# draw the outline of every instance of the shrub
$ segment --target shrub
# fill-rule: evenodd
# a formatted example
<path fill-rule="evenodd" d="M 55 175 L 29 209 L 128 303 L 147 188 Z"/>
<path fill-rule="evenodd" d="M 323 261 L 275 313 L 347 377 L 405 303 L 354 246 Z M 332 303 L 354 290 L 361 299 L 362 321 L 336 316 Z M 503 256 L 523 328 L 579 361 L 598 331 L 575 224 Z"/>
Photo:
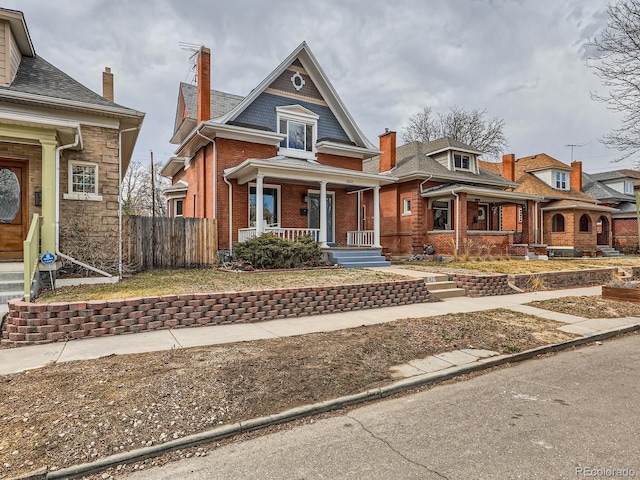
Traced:
<path fill-rule="evenodd" d="M 237 259 L 250 263 L 258 268 L 267 269 L 296 268 L 322 265 L 322 252 L 319 246 L 310 235 L 299 237 L 294 241 L 283 239 L 272 233 L 266 233 L 255 238 L 236 245 L 235 252 Z"/>

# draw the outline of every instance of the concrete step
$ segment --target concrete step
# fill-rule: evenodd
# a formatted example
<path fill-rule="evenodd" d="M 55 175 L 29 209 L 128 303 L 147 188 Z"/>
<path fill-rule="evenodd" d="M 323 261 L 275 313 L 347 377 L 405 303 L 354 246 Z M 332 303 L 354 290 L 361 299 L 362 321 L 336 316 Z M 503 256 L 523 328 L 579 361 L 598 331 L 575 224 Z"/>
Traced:
<path fill-rule="evenodd" d="M 391 262 L 387 261 L 382 257 L 380 257 L 380 260 L 372 259 L 367 259 L 363 258 L 361 261 L 337 262 L 337 263 L 345 268 L 356 268 L 379 267 L 386 267 L 391 265 Z"/>
<path fill-rule="evenodd" d="M 434 283 L 446 282 L 450 281 L 448 275 L 444 274 L 425 272 L 425 277 L 424 275 L 425 282 L 430 283 L 428 284 Z"/>
<path fill-rule="evenodd" d="M 0 291 L 19 291 L 23 290 L 23 280 L 18 281 L 14 280 L 4 280 L 0 275 Z"/>
<path fill-rule="evenodd" d="M 457 288 L 455 282 L 453 281 L 436 281 L 434 282 L 427 282 L 427 287 L 430 292 L 442 290 L 445 290 Z"/>
<path fill-rule="evenodd" d="M 5 281 L 23 281 L 24 277 L 24 272 L 22 271 L 19 271 L 15 272 L 0 272 L 0 282 Z"/>
<path fill-rule="evenodd" d="M 451 289 L 446 289 L 431 291 L 430 289 L 430 293 L 437 298 L 441 299 L 441 300 L 449 298 L 454 298 L 458 297 L 465 296 L 465 290 L 460 288 L 449 288 Z"/>
<path fill-rule="evenodd" d="M 0 273 L 7 272 L 23 272 L 24 270 L 24 264 L 21 262 L 0 262 Z"/>
<path fill-rule="evenodd" d="M 22 298 L 24 297 L 24 293 L 21 289 L 20 291 L 0 291 L 0 305 L 5 304 L 10 300 L 17 298 Z"/>

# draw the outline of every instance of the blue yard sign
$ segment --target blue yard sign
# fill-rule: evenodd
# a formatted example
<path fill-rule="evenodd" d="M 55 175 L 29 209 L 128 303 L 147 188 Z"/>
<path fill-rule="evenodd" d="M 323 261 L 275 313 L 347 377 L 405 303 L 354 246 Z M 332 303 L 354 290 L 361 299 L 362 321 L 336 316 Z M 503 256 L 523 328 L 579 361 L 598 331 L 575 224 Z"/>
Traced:
<path fill-rule="evenodd" d="M 53 253 L 49 252 L 45 252 L 41 257 L 41 262 L 45 265 L 50 265 L 54 263 L 55 261 L 55 256 Z"/>

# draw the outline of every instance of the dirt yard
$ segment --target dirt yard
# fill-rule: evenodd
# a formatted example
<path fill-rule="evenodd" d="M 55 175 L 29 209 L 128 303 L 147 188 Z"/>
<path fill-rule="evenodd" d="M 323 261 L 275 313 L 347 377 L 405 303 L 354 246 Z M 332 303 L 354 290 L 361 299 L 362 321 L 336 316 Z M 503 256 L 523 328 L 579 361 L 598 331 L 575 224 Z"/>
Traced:
<path fill-rule="evenodd" d="M 627 302 L 618 302 L 604 299 L 600 296 L 576 296 L 531 302 L 527 305 L 552 311 L 574 315 L 586 318 L 616 318 L 632 316 L 636 316 L 640 317 L 640 304 L 635 304 Z"/>
<path fill-rule="evenodd" d="M 10 477 L 48 465 L 52 470 L 90 461 L 119 452 L 156 444 L 219 426 L 361 391 L 391 381 L 390 367 L 410 360 L 470 346 L 510 353 L 573 338 L 557 330 L 555 322 L 508 311 L 494 311 L 402 320 L 385 324 L 326 333 L 155 353 L 104 357 L 96 360 L 55 364 L 39 369 L 0 377 L 0 478 Z M 112 470 L 108 472 L 112 476 L 160 463 L 158 458 Z M 186 455 L 203 455 L 216 445 L 205 445 Z"/>

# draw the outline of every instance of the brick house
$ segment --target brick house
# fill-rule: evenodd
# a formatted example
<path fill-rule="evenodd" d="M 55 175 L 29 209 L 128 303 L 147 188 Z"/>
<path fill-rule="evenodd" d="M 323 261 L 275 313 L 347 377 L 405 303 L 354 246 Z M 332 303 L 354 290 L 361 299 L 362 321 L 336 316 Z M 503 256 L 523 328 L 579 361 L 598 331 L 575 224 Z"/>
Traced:
<path fill-rule="evenodd" d="M 473 253 L 510 254 L 524 255 L 535 240 L 532 215 L 526 216 L 527 222 L 518 224 L 504 216 L 503 206 L 524 207 L 524 211 L 533 212 L 535 203 L 543 198 L 534 193 L 513 192 L 518 184 L 484 168 L 478 157 L 483 153 L 477 149 L 450 138 L 443 138 L 428 142 L 412 142 L 396 148 L 396 133 L 388 130 L 380 136 L 381 155 L 364 161 L 365 171 L 395 178 L 394 182 L 381 188 L 380 198 L 382 203 L 381 222 L 381 243 L 393 255 L 407 255 L 423 252 L 424 245 L 431 245 L 437 254 L 449 255 L 469 251 Z M 368 228 L 372 219 L 364 212 L 371 208 L 372 196 L 366 192 L 362 216 L 364 228 Z"/>
<path fill-rule="evenodd" d="M 541 195 L 541 200 L 536 203 L 534 224 L 540 233 L 537 242 L 546 245 L 550 256 L 580 256 L 586 252 L 595 252 L 599 246 L 611 247 L 611 216 L 618 211 L 583 191 L 582 162 L 573 162 L 570 166 L 546 154 L 541 154 L 515 159 L 515 155 L 509 154 L 503 156 L 502 162 L 481 162 L 482 167 L 519 184 L 514 188 L 515 192 Z M 504 206 L 502 215 L 514 222 L 521 223 L 523 214 L 519 208 L 512 206 Z"/>
<path fill-rule="evenodd" d="M 22 12 L 0 8 L 0 259 L 6 270 L 8 261 L 21 262 L 28 258 L 19 268 L 25 268 L 30 276 L 37 270 L 60 268 L 60 258 L 91 264 L 93 260 L 90 255 L 80 258 L 71 258 L 76 255 L 73 245 L 80 235 L 87 235 L 87 242 L 99 239 L 116 266 L 110 273 L 118 272 L 119 179 L 129 162 L 145 114 L 113 103 L 113 78 L 109 68 L 103 73 L 104 97 L 94 93 L 37 55 L 31 40 Z M 54 254 L 56 260 L 49 268 L 37 261 L 43 252 Z M 89 226 L 84 233 L 76 230 L 79 224 Z M 23 247 L 28 235 L 31 245 L 27 252 Z"/>
<path fill-rule="evenodd" d="M 592 174 L 583 173 L 583 191 L 597 199 L 603 204 L 617 209 L 618 211 L 611 214 L 611 243 L 614 248 L 630 252 L 638 252 L 638 224 L 636 206 L 636 198 L 634 192 L 640 182 L 640 172 L 635 170 L 622 169 Z"/>
<path fill-rule="evenodd" d="M 372 208 L 373 222 L 364 230 L 359 219 L 362 192 L 368 190 L 377 199 L 381 186 L 394 182 L 393 178 L 363 171 L 363 160 L 379 154 L 379 150 L 367 140 L 351 116 L 307 45 L 304 42 L 246 96 L 237 96 L 211 89 L 209 49 L 202 47 L 198 53 L 197 86 L 182 83 L 179 88 L 177 107 L 172 143 L 178 145 L 175 156 L 169 159 L 162 169 L 162 174 L 172 179 L 172 186 L 166 191 L 171 215 L 218 219 L 219 249 L 230 250 L 235 245 L 268 231 L 289 239 L 309 232 L 325 247 L 380 247 L 379 201 Z"/>

